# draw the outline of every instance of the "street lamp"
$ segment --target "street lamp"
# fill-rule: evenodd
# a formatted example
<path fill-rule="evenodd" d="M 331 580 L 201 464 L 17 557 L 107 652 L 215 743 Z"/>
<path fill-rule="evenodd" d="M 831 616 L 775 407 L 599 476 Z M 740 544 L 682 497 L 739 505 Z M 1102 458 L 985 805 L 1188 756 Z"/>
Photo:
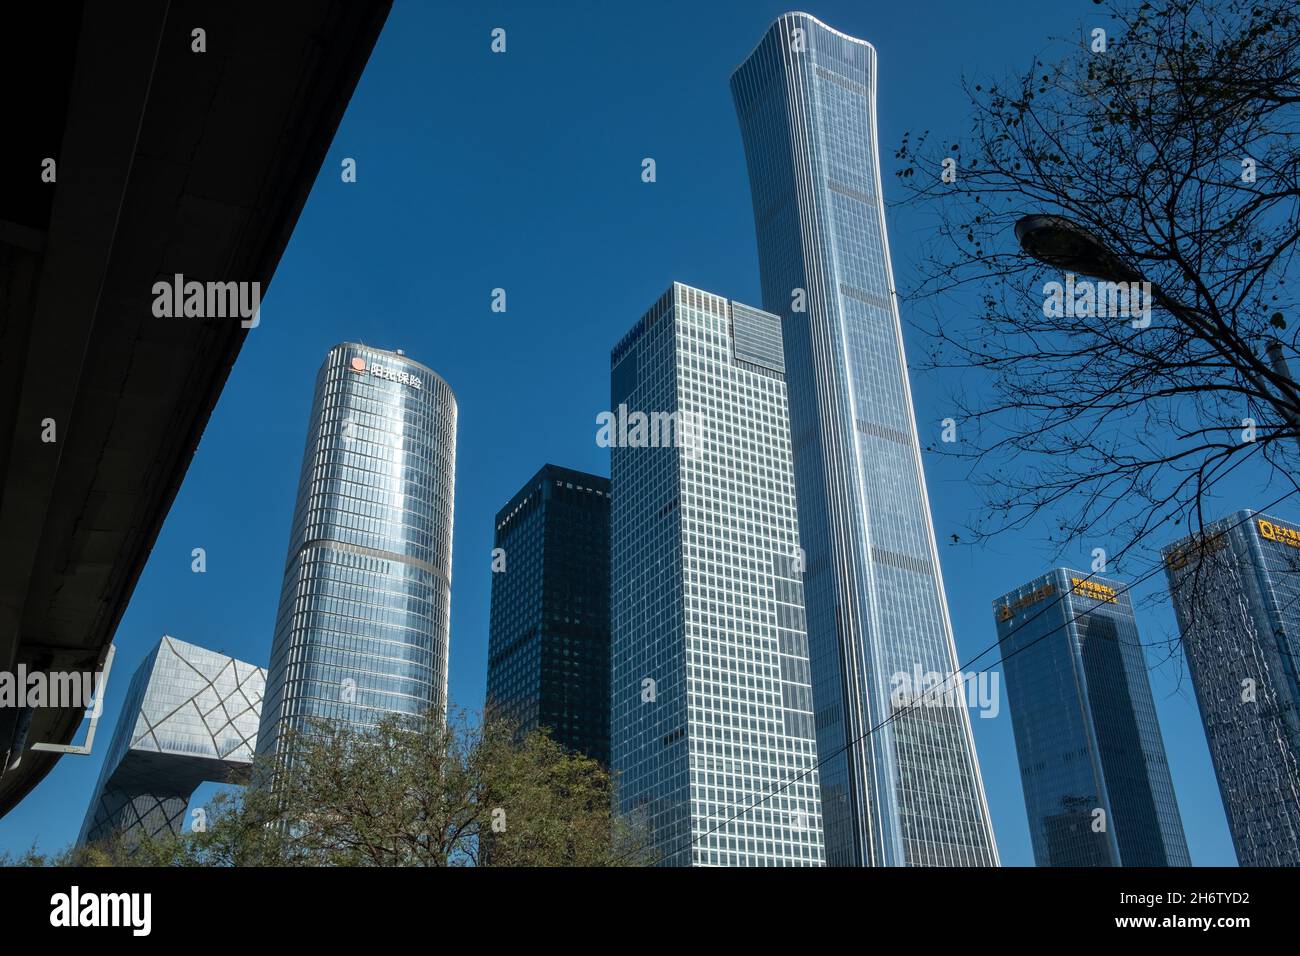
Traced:
<path fill-rule="evenodd" d="M 1014 226 L 1016 238 L 1022 250 L 1036 260 L 1052 267 L 1106 281 L 1131 283 L 1147 281 L 1092 232 L 1064 217 L 1047 214 L 1030 214 L 1019 219 Z M 1267 344 L 1266 352 L 1273 375 L 1280 380 L 1282 397 L 1276 397 L 1246 369 L 1242 369 L 1236 353 L 1221 341 L 1222 337 L 1202 317 L 1168 295 L 1155 283 L 1149 283 L 1153 300 L 1217 350 L 1247 378 L 1289 425 L 1300 443 L 1300 417 L 1296 412 L 1296 385 L 1290 374 L 1281 343 L 1274 339 Z M 1249 351 L 1249 345 L 1243 342 L 1241 348 Z"/>
<path fill-rule="evenodd" d="M 1139 275 L 1124 263 L 1116 254 L 1091 232 L 1063 217 L 1044 214 L 1036 214 L 1023 217 L 1014 225 L 1015 235 L 1023 251 L 1040 262 L 1067 271 L 1108 281 L 1139 281 Z"/>

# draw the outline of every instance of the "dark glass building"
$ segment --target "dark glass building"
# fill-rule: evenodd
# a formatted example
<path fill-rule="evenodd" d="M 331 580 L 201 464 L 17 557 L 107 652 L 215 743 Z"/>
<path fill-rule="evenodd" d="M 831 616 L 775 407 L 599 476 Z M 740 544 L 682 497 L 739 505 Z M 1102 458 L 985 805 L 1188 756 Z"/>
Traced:
<path fill-rule="evenodd" d="M 287 728 L 305 729 L 312 720 L 331 719 L 369 727 L 386 713 L 420 715 L 446 707 L 454 469 L 457 409 L 450 387 L 434 372 L 402 354 L 346 342 L 330 350 L 317 378 L 258 735 L 258 754 L 276 752 L 279 737 Z"/>
<path fill-rule="evenodd" d="M 1004 596 L 993 605 L 1035 859 L 1038 866 L 1191 866 L 1129 595 L 1118 582 L 1066 569 L 1057 569 Z"/>
<path fill-rule="evenodd" d="M 894 709 L 891 691 L 895 677 L 919 671 L 951 675 L 957 661 L 923 472 L 887 239 L 876 135 L 877 58 L 873 47 L 800 12 L 779 16 L 730 80 L 749 170 L 764 310 L 781 318 L 800 538 L 807 553 L 804 583 L 828 865 L 997 865 L 998 859 L 967 711 L 960 707 Z"/>
<path fill-rule="evenodd" d="M 1241 866 L 1300 866 L 1300 525 L 1248 510 L 1206 526 L 1201 536 L 1183 539 L 1164 550 L 1166 572 L 1187 659 L 1238 861 Z"/>
<path fill-rule="evenodd" d="M 609 575 L 610 479 L 548 464 L 541 468 L 497 514 L 495 523 L 486 710 L 489 716 L 505 719 L 524 733 L 543 727 L 550 728 L 552 738 L 572 750 L 580 751 L 608 766 L 609 756 L 610 579 Z"/>

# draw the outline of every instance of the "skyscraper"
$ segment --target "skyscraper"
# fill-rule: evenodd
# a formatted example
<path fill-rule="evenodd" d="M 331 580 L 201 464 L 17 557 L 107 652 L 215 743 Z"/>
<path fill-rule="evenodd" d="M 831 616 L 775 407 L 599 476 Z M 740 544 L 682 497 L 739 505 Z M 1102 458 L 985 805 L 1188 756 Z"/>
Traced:
<path fill-rule="evenodd" d="M 487 686 L 487 714 L 512 722 L 523 733 L 545 726 L 557 742 L 609 765 L 609 734 L 610 601 L 609 594 L 610 479 L 547 464 L 497 514 L 495 523 Z"/>
<path fill-rule="evenodd" d="M 676 282 L 612 351 L 612 408 L 597 438 L 611 450 L 613 648 L 610 710 L 612 758 L 622 811 L 651 829 L 654 846 L 665 864 L 738 866 L 821 865 L 823 856 L 813 723 L 781 346 L 776 317 Z"/>
<path fill-rule="evenodd" d="M 1038 866 L 1190 866 L 1190 859 L 1158 723 L 1130 597 L 1121 583 L 1068 569 L 1057 569 L 1009 593 L 993 604 L 1034 854 Z"/>
<path fill-rule="evenodd" d="M 1165 567 L 1186 657 L 1239 864 L 1243 866 L 1300 866 L 1300 600 L 1300 526 L 1247 509 L 1206 526 L 1200 535 L 1182 539 L 1164 550 Z"/>
<path fill-rule="evenodd" d="M 78 839 L 78 844 L 98 841 L 117 833 L 129 841 L 138 836 L 155 837 L 183 832 L 185 810 L 194 791 L 202 782 L 238 782 L 245 778 L 252 762 L 266 677 L 266 670 L 166 635 L 135 671 Z"/>
<path fill-rule="evenodd" d="M 449 386 L 429 369 L 402 354 L 345 342 L 330 350 L 317 378 L 289 545 L 258 739 L 258 754 L 276 752 L 279 737 L 288 729 L 305 730 L 313 719 L 332 719 L 369 727 L 387 712 L 417 716 L 446 706 L 454 468 L 457 408 Z"/>
<path fill-rule="evenodd" d="M 876 54 L 869 44 L 836 31 L 804 13 L 780 16 L 730 80 L 747 159 L 756 225 L 764 309 L 782 317 L 800 534 L 808 555 L 805 584 L 828 862 L 832 865 L 997 865 L 997 856 L 967 712 L 962 708 L 891 710 L 891 678 L 916 671 L 953 674 L 957 664 L 919 450 L 883 212 L 875 124 Z"/>

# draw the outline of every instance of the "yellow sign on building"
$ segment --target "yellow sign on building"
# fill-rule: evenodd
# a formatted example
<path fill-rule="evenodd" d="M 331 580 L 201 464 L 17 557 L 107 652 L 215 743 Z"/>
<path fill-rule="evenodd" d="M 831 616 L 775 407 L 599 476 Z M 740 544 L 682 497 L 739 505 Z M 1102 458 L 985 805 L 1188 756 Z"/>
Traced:
<path fill-rule="evenodd" d="M 1095 581 L 1072 577 L 1071 582 L 1073 591 L 1087 597 L 1111 603 L 1117 603 L 1117 591 L 1113 588 Z"/>
<path fill-rule="evenodd" d="M 1056 592 L 1055 584 L 1049 582 L 1032 592 L 1021 597 L 1011 604 L 1005 604 L 999 607 L 996 616 L 999 621 L 1010 620 L 1014 615 L 1015 611 L 1050 596 Z"/>
<path fill-rule="evenodd" d="M 1170 551 L 1165 558 L 1165 562 L 1171 570 L 1179 570 L 1187 566 L 1193 558 L 1199 557 L 1203 558 L 1224 548 L 1228 542 L 1226 532 L 1221 531 L 1208 537 L 1193 542 L 1180 549 Z"/>
<path fill-rule="evenodd" d="M 1279 542 L 1300 549 L 1300 530 L 1293 529 L 1262 518 L 1257 520 L 1260 536 L 1268 540 Z"/>

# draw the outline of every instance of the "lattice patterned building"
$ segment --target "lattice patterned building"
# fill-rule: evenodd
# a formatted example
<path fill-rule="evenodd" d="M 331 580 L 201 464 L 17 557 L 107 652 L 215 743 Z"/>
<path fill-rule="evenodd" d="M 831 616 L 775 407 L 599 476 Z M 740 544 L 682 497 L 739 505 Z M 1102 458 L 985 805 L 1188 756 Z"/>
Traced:
<path fill-rule="evenodd" d="M 98 841 L 117 831 L 157 836 L 167 831 L 180 834 L 189 798 L 203 781 L 238 782 L 245 778 L 253 757 L 266 678 L 264 669 L 165 635 L 134 674 L 103 768 L 78 839 L 78 844 Z"/>

